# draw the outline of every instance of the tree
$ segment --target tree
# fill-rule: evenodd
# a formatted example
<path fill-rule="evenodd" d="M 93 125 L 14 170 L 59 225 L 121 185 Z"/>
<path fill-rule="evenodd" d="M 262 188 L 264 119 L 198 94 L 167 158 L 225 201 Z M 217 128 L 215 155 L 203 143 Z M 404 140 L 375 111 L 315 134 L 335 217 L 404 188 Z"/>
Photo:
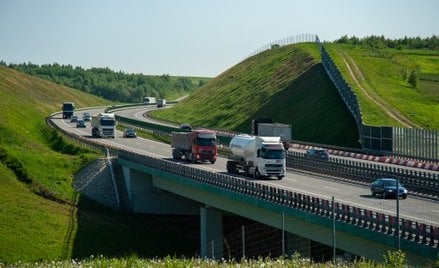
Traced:
<path fill-rule="evenodd" d="M 413 70 L 410 75 L 408 81 L 413 88 L 416 88 L 417 86 L 417 80 L 418 80 L 416 71 L 414 70 Z"/>

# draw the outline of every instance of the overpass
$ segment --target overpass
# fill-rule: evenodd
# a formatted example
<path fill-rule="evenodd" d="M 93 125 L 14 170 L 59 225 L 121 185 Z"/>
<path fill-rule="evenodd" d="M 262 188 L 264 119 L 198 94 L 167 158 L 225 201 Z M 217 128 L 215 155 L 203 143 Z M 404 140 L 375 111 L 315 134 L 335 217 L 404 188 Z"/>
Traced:
<path fill-rule="evenodd" d="M 221 216 L 231 213 L 245 217 L 285 231 L 284 239 L 288 241 L 306 238 L 327 245 L 332 246 L 332 221 L 336 219 L 336 247 L 356 255 L 378 260 L 389 250 L 395 250 L 397 242 L 397 226 L 395 217 L 389 214 L 377 212 L 381 210 L 363 208 L 340 200 L 332 206 L 331 200 L 321 195 L 303 194 L 303 191 L 297 191 L 277 185 L 269 185 L 262 181 L 254 181 L 245 178 L 230 176 L 226 174 L 203 169 L 205 165 L 187 165 L 177 162 L 169 161 L 157 156 L 148 156 L 135 150 L 139 145 L 122 145 L 122 140 L 91 140 L 87 138 L 88 133 L 73 128 L 62 120 L 53 120 L 63 132 L 78 141 L 98 148 L 105 147 L 112 147 L 122 168 L 132 210 L 138 213 L 154 213 L 199 214 L 201 218 L 201 250 L 202 256 L 218 258 L 222 253 L 223 246 L 221 241 L 216 245 L 211 243 L 222 236 Z M 424 263 L 429 260 L 436 260 L 438 252 L 438 223 L 433 216 L 433 221 L 401 218 L 400 223 L 400 233 L 401 249 L 408 253 L 408 258 L 414 263 Z M 285 252 L 291 253 L 298 249 L 289 247 Z M 301 250 L 302 255 L 307 256 L 309 249 Z M 212 246 L 217 253 L 213 256 Z M 278 183 L 288 182 L 288 180 L 283 180 Z M 422 213 L 417 218 L 424 217 Z M 120 150 L 127 147 L 129 150 Z"/>
<path fill-rule="evenodd" d="M 330 246 L 333 242 L 333 220 L 335 220 L 336 244 L 337 248 L 358 256 L 363 256 L 370 259 L 379 260 L 389 251 L 393 251 L 398 243 L 396 218 L 384 214 L 346 205 L 299 193 L 262 185 L 254 181 L 219 173 L 214 173 L 176 162 L 148 157 L 125 151 L 118 151 L 118 162 L 122 167 L 132 209 L 137 213 L 199 214 L 201 226 L 201 256 L 208 257 L 221 258 L 224 246 L 222 240 L 217 239 L 223 236 L 222 219 L 223 214 L 232 213 L 280 229 L 286 233 L 283 239 L 290 240 L 306 238 Z M 413 227 L 414 222 L 402 220 L 402 230 L 400 239 L 401 249 L 406 252 L 410 261 L 418 264 L 433 260 L 438 256 L 437 237 L 438 228 L 434 226 L 423 226 L 424 233 Z M 310 248 L 300 249 L 292 247 L 285 250 L 290 254 L 297 250 L 305 257 L 309 255 Z M 283 243 L 294 246 L 294 243 Z"/>

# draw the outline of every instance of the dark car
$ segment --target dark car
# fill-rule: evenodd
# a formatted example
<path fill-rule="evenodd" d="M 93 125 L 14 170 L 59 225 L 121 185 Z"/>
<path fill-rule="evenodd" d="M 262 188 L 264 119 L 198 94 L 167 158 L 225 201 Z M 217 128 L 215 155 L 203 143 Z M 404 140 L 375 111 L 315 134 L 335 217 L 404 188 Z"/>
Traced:
<path fill-rule="evenodd" d="M 329 158 L 329 154 L 326 149 L 313 148 L 306 151 L 307 156 L 312 157 L 318 158 L 319 159 L 328 160 Z"/>
<path fill-rule="evenodd" d="M 130 138 L 136 138 L 137 136 L 136 131 L 133 129 L 125 129 L 123 133 L 123 137 Z"/>
<path fill-rule="evenodd" d="M 184 123 L 180 125 L 180 129 L 188 131 L 192 131 L 192 127 L 191 125 L 187 123 Z"/>
<path fill-rule="evenodd" d="M 77 122 L 79 118 L 78 117 L 77 115 L 72 115 L 70 121 L 72 123 L 73 123 Z"/>
<path fill-rule="evenodd" d="M 408 192 L 406 188 L 401 184 L 399 184 L 399 188 L 397 192 L 397 180 L 392 178 L 382 178 L 375 180 L 371 185 L 371 194 L 372 196 L 381 195 L 384 199 L 392 197 L 396 198 L 398 196 L 403 198 L 404 199 L 408 198 L 407 197 Z"/>
<path fill-rule="evenodd" d="M 78 119 L 76 123 L 76 127 L 79 128 L 85 128 L 86 126 L 86 124 L 84 120 L 82 119 Z"/>
<path fill-rule="evenodd" d="M 91 117 L 90 113 L 85 112 L 84 114 L 83 112 L 83 120 L 87 122 L 87 121 L 91 121 Z"/>

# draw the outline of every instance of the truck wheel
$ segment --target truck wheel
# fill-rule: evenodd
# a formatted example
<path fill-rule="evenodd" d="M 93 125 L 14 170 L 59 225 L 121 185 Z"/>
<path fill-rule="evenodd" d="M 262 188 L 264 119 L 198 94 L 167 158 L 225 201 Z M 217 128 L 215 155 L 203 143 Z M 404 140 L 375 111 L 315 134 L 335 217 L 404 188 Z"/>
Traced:
<path fill-rule="evenodd" d="M 236 169 L 235 164 L 235 162 L 231 161 L 227 161 L 227 172 L 230 173 L 235 173 Z"/>
<path fill-rule="evenodd" d="M 217 161 L 213 160 L 209 162 L 211 162 L 211 164 L 215 164 L 215 162 Z"/>
<path fill-rule="evenodd" d="M 278 180 L 282 180 L 283 176 L 278 176 L 278 178 L 277 176 Z"/>

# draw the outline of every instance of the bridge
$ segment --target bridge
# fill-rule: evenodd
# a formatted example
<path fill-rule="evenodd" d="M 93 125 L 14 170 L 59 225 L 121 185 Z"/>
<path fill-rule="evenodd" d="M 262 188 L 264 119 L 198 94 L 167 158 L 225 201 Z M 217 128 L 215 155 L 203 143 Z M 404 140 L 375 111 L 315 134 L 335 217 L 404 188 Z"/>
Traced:
<path fill-rule="evenodd" d="M 306 190 L 305 186 L 299 185 L 302 180 L 291 174 L 281 181 L 257 181 L 246 178 L 228 175 L 224 170 L 225 160 L 216 162 L 224 167 L 221 171 L 206 165 L 190 165 L 169 160 L 154 153 L 148 155 L 144 150 L 139 150 L 139 145 L 127 145 L 122 142 L 136 142 L 117 139 L 113 140 L 99 140 L 100 146 L 111 147 L 118 158 L 118 162 L 122 167 L 126 186 L 132 210 L 137 213 L 199 214 L 201 226 L 201 256 L 221 258 L 224 246 L 219 238 L 223 236 L 222 216 L 228 214 L 238 215 L 282 230 L 282 245 L 286 246 L 285 253 L 291 253 L 299 249 L 286 242 L 300 239 L 308 241 L 315 241 L 331 246 L 333 242 L 333 226 L 335 226 L 336 247 L 350 253 L 372 259 L 381 260 L 388 250 L 395 250 L 399 240 L 401 249 L 408 254 L 408 259 L 414 263 L 424 263 L 436 259 L 438 254 L 438 218 L 427 211 L 414 212 L 411 210 L 403 211 L 398 226 L 395 215 L 372 205 L 368 207 L 340 197 L 333 203 L 328 194 L 316 194 Z M 89 133 L 79 132 L 63 120 L 51 120 L 61 129 L 80 142 L 92 145 L 97 145 L 87 137 Z M 439 209 L 436 201 L 412 198 L 417 207 Z M 308 183 L 323 183 L 322 179 L 305 176 Z M 352 186 L 346 195 L 357 195 L 358 186 Z M 301 249 L 300 253 L 306 257 L 309 253 L 309 249 Z M 170 156 L 169 145 L 164 145 L 163 150 L 168 150 L 164 154 Z"/>

